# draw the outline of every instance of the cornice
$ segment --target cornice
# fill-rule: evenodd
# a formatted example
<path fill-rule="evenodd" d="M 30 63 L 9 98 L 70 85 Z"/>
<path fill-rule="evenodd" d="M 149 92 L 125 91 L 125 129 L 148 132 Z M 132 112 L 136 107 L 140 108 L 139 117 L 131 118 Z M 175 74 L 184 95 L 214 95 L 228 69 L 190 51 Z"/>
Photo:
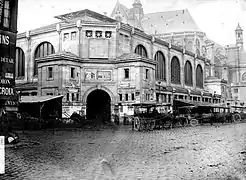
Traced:
<path fill-rule="evenodd" d="M 67 29 L 70 28 L 77 28 L 76 23 L 77 22 L 63 23 L 65 22 L 58 22 L 53 24 L 46 26 L 41 27 L 37 29 L 35 29 L 30 31 L 30 36 L 34 36 L 36 35 L 43 34 L 47 33 L 56 32 L 56 25 L 59 23 L 61 24 L 61 30 Z M 97 26 L 116 27 L 117 24 L 115 23 L 102 22 L 88 21 L 82 21 L 82 27 L 85 26 Z M 24 38 L 26 37 L 26 33 L 24 31 L 23 33 L 17 34 L 17 39 Z"/>

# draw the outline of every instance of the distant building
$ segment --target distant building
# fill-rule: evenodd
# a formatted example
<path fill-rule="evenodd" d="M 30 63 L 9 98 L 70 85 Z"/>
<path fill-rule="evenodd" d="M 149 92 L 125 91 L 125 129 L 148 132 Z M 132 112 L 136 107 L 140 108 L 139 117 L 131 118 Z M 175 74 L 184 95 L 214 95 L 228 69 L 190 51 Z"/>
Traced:
<path fill-rule="evenodd" d="M 185 101 L 198 102 L 217 103 L 221 102 L 221 96 L 209 92 L 204 89 L 205 73 L 205 68 L 209 63 L 207 59 L 198 54 L 195 54 L 181 47 L 154 36 L 146 33 L 140 29 L 108 17 L 86 9 L 81 11 L 73 12 L 55 17 L 61 20 L 58 24 L 53 24 L 23 33 L 18 34 L 17 47 L 17 67 L 18 71 L 16 79 L 17 88 L 21 91 L 22 96 L 31 95 L 56 95 L 60 94 L 64 95 L 62 104 L 64 116 L 75 111 L 83 113 L 89 118 L 101 118 L 105 120 L 109 120 L 112 113 L 119 113 L 120 115 L 133 113 L 132 104 L 140 102 L 153 103 L 172 103 L 174 98 Z M 138 13 L 140 19 L 142 11 L 133 10 Z M 139 7 L 139 1 L 135 1 Z"/>

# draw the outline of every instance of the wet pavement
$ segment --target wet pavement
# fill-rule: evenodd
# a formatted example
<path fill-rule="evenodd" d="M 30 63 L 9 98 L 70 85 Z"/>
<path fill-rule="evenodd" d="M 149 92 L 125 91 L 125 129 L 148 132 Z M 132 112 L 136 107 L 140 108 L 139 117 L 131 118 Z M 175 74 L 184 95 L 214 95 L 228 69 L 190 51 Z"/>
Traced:
<path fill-rule="evenodd" d="M 157 130 L 149 132 L 135 132 L 131 131 L 131 127 L 124 126 L 116 130 L 108 129 L 97 131 L 74 130 L 72 131 L 56 131 L 54 136 L 51 131 L 26 132 L 22 137 L 26 141 L 33 142 L 31 146 L 26 145 L 6 148 L 6 174 L 0 175 L 0 179 L 41 180 L 47 179 L 54 180 L 58 179 L 67 180 L 92 180 L 97 179 L 138 180 L 163 180 L 167 179 L 174 180 L 184 179 L 189 180 L 193 179 L 234 180 L 238 179 L 242 180 L 246 179 L 246 123 L 213 126 L 205 126 L 178 128 L 167 130 Z"/>

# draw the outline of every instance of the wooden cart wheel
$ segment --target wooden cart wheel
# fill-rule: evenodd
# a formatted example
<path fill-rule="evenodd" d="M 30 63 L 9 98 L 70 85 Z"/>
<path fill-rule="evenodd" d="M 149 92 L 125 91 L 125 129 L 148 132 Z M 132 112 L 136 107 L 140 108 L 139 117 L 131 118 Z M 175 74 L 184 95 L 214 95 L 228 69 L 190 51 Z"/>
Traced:
<path fill-rule="evenodd" d="M 198 120 L 196 119 L 191 119 L 190 121 L 190 125 L 193 126 L 197 126 L 198 124 Z"/>
<path fill-rule="evenodd" d="M 139 131 L 141 130 L 141 125 L 139 117 L 134 117 L 134 130 Z"/>

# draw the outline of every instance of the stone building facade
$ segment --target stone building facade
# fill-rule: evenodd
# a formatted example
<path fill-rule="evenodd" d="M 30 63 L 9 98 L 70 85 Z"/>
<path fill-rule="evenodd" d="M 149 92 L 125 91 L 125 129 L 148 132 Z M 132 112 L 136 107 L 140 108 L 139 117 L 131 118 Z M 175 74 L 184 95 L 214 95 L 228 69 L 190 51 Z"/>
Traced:
<path fill-rule="evenodd" d="M 110 119 L 110 115 L 117 112 L 121 115 L 134 113 L 131 104 L 136 103 L 172 103 L 173 99 L 177 99 L 187 101 L 218 103 L 220 102 L 220 96 L 216 96 L 204 89 L 205 73 L 205 67 L 208 63 L 206 58 L 157 37 L 148 34 L 141 30 L 130 25 L 86 9 L 81 11 L 71 13 L 62 15 L 55 17 L 61 20 L 58 24 L 53 24 L 26 32 L 18 34 L 16 54 L 17 52 L 17 64 L 16 68 L 18 71 L 16 79 L 17 88 L 21 91 L 22 96 L 29 95 L 64 95 L 63 102 L 63 115 L 70 114 L 74 111 L 79 111 L 87 115 L 88 118 L 96 118 L 100 116 L 106 120 Z"/>
<path fill-rule="evenodd" d="M 241 85 L 239 85 L 239 74 L 242 73 L 244 65 L 244 50 L 238 48 L 243 47 L 243 31 L 239 24 L 235 32 L 236 38 L 236 45 L 232 45 L 225 47 L 208 38 L 204 32 L 199 28 L 187 9 L 159 12 L 145 14 L 142 6 L 140 0 L 135 0 L 131 8 L 126 7 L 118 1 L 117 2 L 111 14 L 111 17 L 136 27 L 153 36 L 176 45 L 194 53 L 202 56 L 209 60 L 209 64 L 205 65 L 205 75 L 206 81 L 204 87 L 212 93 L 220 93 L 224 102 L 233 100 L 240 101 L 244 101 L 244 94 L 240 95 L 236 92 L 244 92 L 236 87 L 243 86 L 243 81 L 241 81 Z M 134 16 L 128 16 L 136 11 L 137 8 L 141 15 L 136 14 L 136 18 L 131 18 Z M 241 61 L 240 65 L 238 65 L 239 57 Z"/>

